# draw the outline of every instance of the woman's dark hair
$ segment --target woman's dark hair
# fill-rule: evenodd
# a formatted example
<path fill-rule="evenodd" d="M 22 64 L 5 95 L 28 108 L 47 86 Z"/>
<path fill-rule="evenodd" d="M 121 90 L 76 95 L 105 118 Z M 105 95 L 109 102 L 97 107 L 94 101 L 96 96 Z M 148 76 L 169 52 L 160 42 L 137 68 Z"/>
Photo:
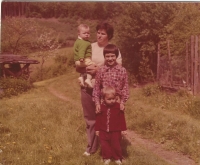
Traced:
<path fill-rule="evenodd" d="M 113 44 L 109 44 L 104 48 L 103 52 L 104 58 L 105 56 L 105 54 L 110 53 L 114 53 L 116 56 L 117 58 L 119 54 L 119 51 L 117 47 Z"/>
<path fill-rule="evenodd" d="M 104 22 L 99 24 L 96 26 L 96 29 L 97 31 L 101 29 L 105 30 L 108 36 L 108 40 L 111 40 L 113 38 L 114 30 L 112 26 L 113 25 L 111 25 L 108 23 Z"/>

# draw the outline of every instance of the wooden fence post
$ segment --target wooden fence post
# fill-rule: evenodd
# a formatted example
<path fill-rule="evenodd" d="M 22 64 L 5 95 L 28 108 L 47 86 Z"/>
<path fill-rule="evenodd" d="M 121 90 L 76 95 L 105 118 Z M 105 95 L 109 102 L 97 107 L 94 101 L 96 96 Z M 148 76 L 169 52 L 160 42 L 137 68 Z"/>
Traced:
<path fill-rule="evenodd" d="M 194 95 L 194 36 L 191 36 L 191 79 L 190 77 L 191 85 L 191 90 Z"/>
<path fill-rule="evenodd" d="M 169 40 L 167 40 L 168 54 L 169 66 L 170 80 L 170 87 L 174 86 L 173 85 L 173 81 L 172 83 L 173 78 L 172 80 L 173 77 L 172 72 L 171 57 L 170 48 Z"/>
<path fill-rule="evenodd" d="M 195 52 L 194 67 L 194 95 L 198 94 L 197 93 L 198 81 L 198 36 L 195 36 Z"/>
<path fill-rule="evenodd" d="M 189 66 L 188 53 L 188 42 L 186 42 L 186 84 L 188 88 L 189 82 Z"/>
<path fill-rule="evenodd" d="M 157 58 L 157 81 L 159 81 L 160 73 L 160 43 L 158 43 L 158 47 Z"/>
<path fill-rule="evenodd" d="M 198 88 L 197 86 L 198 90 L 199 91 L 197 91 L 199 95 L 200 93 L 200 53 L 198 50 L 198 86 L 197 84 Z M 198 36 L 199 40 L 198 38 L 198 49 L 200 46 L 200 41 L 199 43 L 200 39 L 200 36 Z"/>

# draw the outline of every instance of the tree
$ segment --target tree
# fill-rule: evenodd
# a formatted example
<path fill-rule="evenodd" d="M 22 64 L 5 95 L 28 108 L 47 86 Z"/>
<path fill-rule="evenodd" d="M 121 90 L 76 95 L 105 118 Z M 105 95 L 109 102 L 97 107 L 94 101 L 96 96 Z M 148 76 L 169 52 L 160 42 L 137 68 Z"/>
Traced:
<path fill-rule="evenodd" d="M 32 48 L 37 49 L 38 51 L 38 57 L 41 57 L 40 74 L 40 80 L 43 80 L 43 67 L 46 60 L 50 56 L 56 56 L 57 52 L 57 51 L 60 47 L 60 45 L 57 38 L 53 37 L 56 36 L 56 32 L 54 30 L 50 30 L 43 28 L 41 29 L 37 29 L 37 35 L 36 33 L 37 41 L 32 43 Z"/>
<path fill-rule="evenodd" d="M 174 18 L 174 14 L 177 8 L 176 4 L 170 3 L 123 3 L 122 5 L 123 11 L 123 15 L 119 19 L 117 30 L 118 31 L 117 36 L 118 44 L 123 55 L 125 64 L 130 72 L 137 76 L 140 81 L 145 78 L 139 73 L 145 73 L 141 71 L 140 65 L 142 60 L 148 58 L 148 64 L 153 73 L 156 74 L 157 58 L 156 59 L 157 51 L 157 45 L 160 41 L 160 35 L 162 34 L 165 27 Z M 139 70 L 140 67 L 140 72 Z"/>
<path fill-rule="evenodd" d="M 26 51 L 26 47 L 24 44 L 30 43 L 32 42 L 28 40 L 28 37 L 32 35 L 36 32 L 37 26 L 36 22 L 32 20 L 29 19 L 9 17 L 6 17 L 2 22 L 2 27 L 1 50 L 3 52 L 10 52 L 14 54 L 23 53 Z"/>

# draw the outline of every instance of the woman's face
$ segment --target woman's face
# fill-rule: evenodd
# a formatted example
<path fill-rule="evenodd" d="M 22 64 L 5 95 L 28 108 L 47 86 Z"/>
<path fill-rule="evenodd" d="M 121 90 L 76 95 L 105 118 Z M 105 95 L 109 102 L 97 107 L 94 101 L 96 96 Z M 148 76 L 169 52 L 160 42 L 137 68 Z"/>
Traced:
<path fill-rule="evenodd" d="M 97 32 L 97 43 L 101 46 L 106 46 L 108 43 L 108 36 L 105 30 L 103 29 L 99 29 Z"/>

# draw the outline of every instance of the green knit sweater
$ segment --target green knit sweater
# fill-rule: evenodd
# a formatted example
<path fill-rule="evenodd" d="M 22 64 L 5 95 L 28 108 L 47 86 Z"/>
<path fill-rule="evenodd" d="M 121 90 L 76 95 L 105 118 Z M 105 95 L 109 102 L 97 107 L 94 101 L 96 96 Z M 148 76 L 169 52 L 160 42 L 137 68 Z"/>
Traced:
<path fill-rule="evenodd" d="M 87 57 L 91 57 L 91 43 L 88 41 L 86 41 L 82 39 L 77 39 L 74 44 L 73 51 L 74 49 L 74 61 L 78 61 L 79 59 L 83 59 Z"/>

